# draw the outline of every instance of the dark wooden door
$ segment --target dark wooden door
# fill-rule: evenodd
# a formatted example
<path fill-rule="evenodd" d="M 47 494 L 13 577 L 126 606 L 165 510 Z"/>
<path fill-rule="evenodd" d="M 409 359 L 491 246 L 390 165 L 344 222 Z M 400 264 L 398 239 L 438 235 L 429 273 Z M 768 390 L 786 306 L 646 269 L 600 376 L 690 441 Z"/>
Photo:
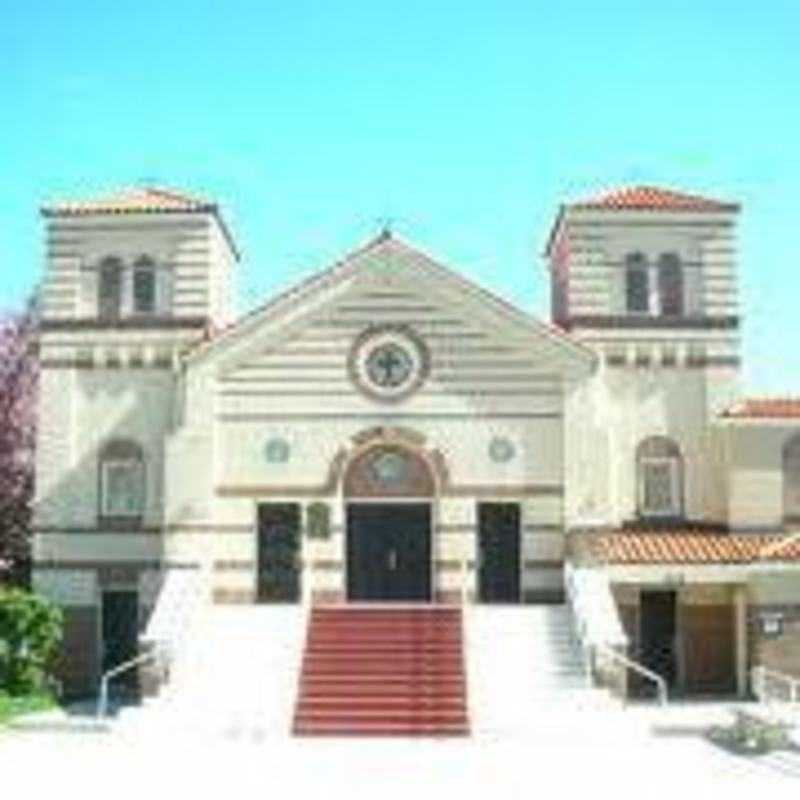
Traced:
<path fill-rule="evenodd" d="M 672 591 L 643 591 L 640 597 L 640 606 L 639 657 L 643 665 L 665 679 L 669 687 L 674 687 L 677 679 L 676 593 Z M 645 691 L 644 686 L 640 686 L 640 692 Z"/>
<path fill-rule="evenodd" d="M 735 645 L 735 625 L 734 610 L 731 604 L 709 604 L 705 605 L 684 605 L 681 609 L 681 636 L 685 677 L 685 689 L 688 693 L 701 694 L 725 694 L 734 693 L 736 686 Z"/>
<path fill-rule="evenodd" d="M 112 669 L 137 656 L 138 652 L 138 593 L 134 590 L 109 590 L 102 593 L 101 623 L 102 629 L 102 673 Z M 138 673 L 133 669 L 124 672 L 112 681 L 112 687 L 115 691 L 124 690 L 135 691 L 138 687 Z"/>
<path fill-rule="evenodd" d="M 481 503 L 478 509 L 479 524 L 478 555 L 479 570 L 478 575 L 478 591 L 480 603 L 517 603 L 520 599 L 520 506 L 514 503 Z"/>
<path fill-rule="evenodd" d="M 299 504 L 288 503 L 286 504 L 259 504 L 258 509 L 258 542 L 257 601 L 262 602 L 298 602 L 300 598 L 300 531 L 301 521 Z"/>
<path fill-rule="evenodd" d="M 431 553 L 430 504 L 349 504 L 347 511 L 347 537 L 348 599 L 358 601 L 429 601 L 431 596 Z"/>

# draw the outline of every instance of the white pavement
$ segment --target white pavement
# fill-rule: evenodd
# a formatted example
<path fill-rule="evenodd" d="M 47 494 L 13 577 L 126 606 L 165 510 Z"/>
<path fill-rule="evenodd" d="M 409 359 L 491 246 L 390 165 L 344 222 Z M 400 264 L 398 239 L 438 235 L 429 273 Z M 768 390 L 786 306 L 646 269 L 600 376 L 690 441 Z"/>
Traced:
<path fill-rule="evenodd" d="M 289 730 L 305 628 L 305 610 L 285 607 L 215 608 L 177 667 L 172 688 L 147 708 L 125 711 L 110 733 L 0 732 L 0 767 L 4 788 L 35 799 L 75 792 L 84 800 L 153 796 L 230 796 L 235 790 L 310 796 L 382 799 L 428 797 L 433 793 L 501 796 L 509 800 L 555 791 L 568 798 L 597 791 L 616 797 L 695 797 L 705 790 L 740 792 L 769 789 L 770 799 L 797 795 L 800 778 L 800 754 L 783 752 L 748 758 L 733 756 L 710 744 L 702 734 L 711 724 L 730 721 L 730 704 L 676 705 L 665 710 L 647 706 L 623 711 L 601 692 L 584 689 L 577 666 L 580 653 L 563 633 L 562 609 L 518 608 L 475 608 L 467 615 L 468 687 L 473 733 L 469 739 L 292 739 Z"/>

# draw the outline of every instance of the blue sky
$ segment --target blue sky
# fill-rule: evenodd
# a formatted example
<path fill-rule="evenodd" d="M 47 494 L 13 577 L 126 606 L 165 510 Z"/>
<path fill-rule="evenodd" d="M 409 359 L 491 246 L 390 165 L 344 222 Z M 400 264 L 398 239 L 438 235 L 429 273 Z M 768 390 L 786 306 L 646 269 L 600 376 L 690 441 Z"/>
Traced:
<path fill-rule="evenodd" d="M 745 378 L 749 393 L 800 393 L 797 232 L 800 168 L 800 2 L 504 2 L 356 2 L 119 1 L 107 4 L 30 0 L 7 4 L 0 32 L 0 263 L 0 303 L 19 305 L 42 271 L 41 225 L 35 209 L 49 197 L 77 196 L 150 180 L 212 196 L 220 202 L 244 252 L 240 282 L 241 310 L 336 257 L 377 231 L 380 218 L 392 217 L 398 232 L 533 313 L 547 315 L 547 284 L 540 253 L 558 203 L 615 185 L 652 182 L 742 201 L 740 270 L 744 311 Z"/>

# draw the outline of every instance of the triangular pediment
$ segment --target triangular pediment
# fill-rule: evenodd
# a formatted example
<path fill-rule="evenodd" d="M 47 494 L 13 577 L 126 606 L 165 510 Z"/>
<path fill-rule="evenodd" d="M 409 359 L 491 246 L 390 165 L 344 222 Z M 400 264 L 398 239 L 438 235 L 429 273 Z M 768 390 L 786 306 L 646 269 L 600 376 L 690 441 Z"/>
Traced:
<path fill-rule="evenodd" d="M 383 324 L 398 324 L 410 327 L 435 343 L 442 358 L 448 348 L 453 352 L 484 352 L 487 359 L 502 351 L 518 355 L 508 363 L 529 359 L 539 361 L 542 368 L 561 373 L 584 373 L 590 371 L 595 358 L 592 352 L 552 326 L 543 323 L 402 240 L 383 234 L 329 268 L 308 278 L 242 318 L 236 325 L 189 356 L 189 365 L 210 368 L 218 375 L 228 375 L 284 348 L 303 350 L 310 354 L 343 346 L 366 327 Z"/>

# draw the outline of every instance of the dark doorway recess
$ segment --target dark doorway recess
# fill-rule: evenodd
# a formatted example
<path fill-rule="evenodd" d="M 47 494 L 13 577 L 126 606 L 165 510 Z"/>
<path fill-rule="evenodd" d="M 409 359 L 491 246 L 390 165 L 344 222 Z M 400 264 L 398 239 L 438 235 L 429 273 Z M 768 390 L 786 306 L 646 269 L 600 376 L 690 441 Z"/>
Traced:
<path fill-rule="evenodd" d="M 294 503 L 268 504 L 258 505 L 258 557 L 256 598 L 258 602 L 298 602 L 300 598 L 300 537 L 301 517 L 299 504 Z"/>
<path fill-rule="evenodd" d="M 485 603 L 517 603 L 520 599 L 520 506 L 515 503 L 481 503 L 478 507 L 479 536 L 478 541 L 478 560 L 479 564 L 478 585 L 479 601 Z"/>
<path fill-rule="evenodd" d="M 650 670 L 663 677 L 669 689 L 674 689 L 678 680 L 676 591 L 642 591 L 640 599 L 640 629 L 639 634 L 641 663 Z M 638 681 L 638 693 L 653 692 L 652 684 L 646 685 L 644 681 Z"/>
<path fill-rule="evenodd" d="M 393 602 L 415 601 L 428 602 L 431 598 L 431 509 L 428 503 L 352 503 L 347 506 L 347 597 L 353 601 L 384 601 Z"/>
<path fill-rule="evenodd" d="M 102 631 L 102 674 L 138 656 L 138 592 L 134 590 L 107 590 L 102 593 L 101 623 Z M 137 694 L 139 687 L 137 669 L 130 669 L 123 672 L 111 681 L 111 690 L 118 695 L 126 695 Z"/>

